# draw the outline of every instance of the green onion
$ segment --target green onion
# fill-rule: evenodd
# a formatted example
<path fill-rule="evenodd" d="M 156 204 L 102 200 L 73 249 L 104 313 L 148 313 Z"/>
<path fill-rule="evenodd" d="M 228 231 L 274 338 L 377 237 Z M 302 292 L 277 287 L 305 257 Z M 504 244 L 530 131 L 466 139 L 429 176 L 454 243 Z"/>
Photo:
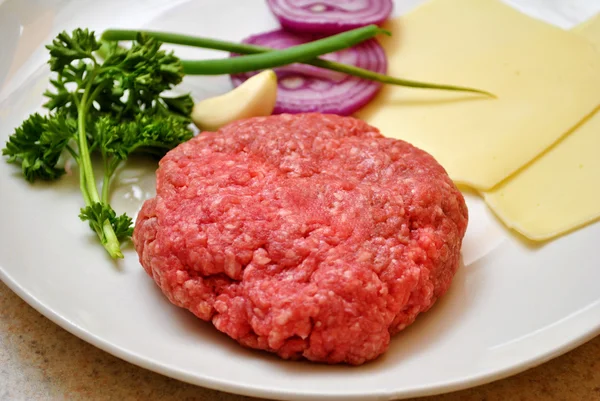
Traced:
<path fill-rule="evenodd" d="M 101 39 L 109 41 L 134 40 L 138 34 L 142 33 L 155 38 L 161 42 L 210 49 L 240 54 L 249 55 L 265 53 L 278 53 L 282 51 L 254 45 L 226 41 L 215 39 L 163 32 L 108 29 L 103 34 Z M 404 79 L 394 77 L 353 66 L 317 58 L 294 60 L 289 61 L 288 64 L 299 62 L 369 80 L 406 87 L 477 93 L 488 96 L 495 97 L 492 93 L 478 89 L 460 86 L 424 82 Z M 202 71 L 197 71 L 199 61 L 182 60 L 184 73 L 192 75 L 204 75 Z M 244 56 L 222 60 L 210 60 L 208 61 L 226 63 Z M 264 67 L 258 69 L 271 68 L 273 67 Z M 224 75 L 232 72 L 223 72 Z M 296 46 L 288 49 L 294 49 Z"/>
<path fill-rule="evenodd" d="M 184 73 L 188 74 L 211 75 L 234 74 L 254 71 L 278 67 L 301 61 L 309 60 L 321 55 L 351 47 L 375 36 L 384 31 L 374 24 L 363 27 L 318 40 L 278 51 L 231 58 L 207 60 L 186 61 Z"/>

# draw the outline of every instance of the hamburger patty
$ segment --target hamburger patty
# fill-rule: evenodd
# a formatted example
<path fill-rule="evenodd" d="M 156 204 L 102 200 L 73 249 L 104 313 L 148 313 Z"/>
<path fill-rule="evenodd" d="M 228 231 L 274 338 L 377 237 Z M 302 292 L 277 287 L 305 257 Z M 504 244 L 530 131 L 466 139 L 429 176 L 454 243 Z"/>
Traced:
<path fill-rule="evenodd" d="M 253 118 L 235 122 L 214 133 L 206 132 L 170 151 L 161 161 L 157 173 L 157 196 L 144 204 L 137 218 L 133 239 L 142 265 L 172 303 L 188 310 L 245 346 L 274 352 L 284 358 L 305 358 L 318 362 L 360 364 L 377 357 L 387 349 L 391 336 L 406 327 L 446 292 L 459 265 L 460 249 L 468 218 L 464 199 L 444 170 L 430 155 L 403 141 L 383 137 L 376 129 L 355 118 L 310 113 Z"/>

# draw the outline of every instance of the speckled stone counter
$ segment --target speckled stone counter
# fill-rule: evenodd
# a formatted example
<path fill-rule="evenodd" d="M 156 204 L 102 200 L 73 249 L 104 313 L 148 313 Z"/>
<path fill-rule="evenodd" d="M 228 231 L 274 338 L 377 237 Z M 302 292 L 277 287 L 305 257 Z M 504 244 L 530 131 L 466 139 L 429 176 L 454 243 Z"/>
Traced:
<path fill-rule="evenodd" d="M 113 400 L 126 401 L 131 400 L 190 401 L 194 400 L 211 401 L 251 401 L 256 399 L 228 394 L 189 385 L 148 371 L 118 359 L 88 344 L 65 331 L 38 313 L 19 298 L 0 281 L 0 401 L 69 400 Z M 563 356 L 516 376 L 476 388 L 439 396 L 420 398 L 419 401 L 571 401 L 600 401 L 600 336 Z"/>

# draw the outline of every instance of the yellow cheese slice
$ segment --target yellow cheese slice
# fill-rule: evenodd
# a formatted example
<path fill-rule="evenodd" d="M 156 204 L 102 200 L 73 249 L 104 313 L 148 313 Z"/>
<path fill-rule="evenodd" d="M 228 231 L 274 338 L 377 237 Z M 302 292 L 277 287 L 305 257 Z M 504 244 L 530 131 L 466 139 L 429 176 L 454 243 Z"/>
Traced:
<path fill-rule="evenodd" d="M 572 31 L 577 33 L 583 36 L 587 39 L 600 51 L 600 12 L 595 15 L 595 16 L 580 24 L 574 27 Z"/>
<path fill-rule="evenodd" d="M 554 143 L 600 104 L 600 55 L 582 37 L 531 18 L 496 0 L 433 0 L 405 16 L 390 20 L 388 27 L 393 33 L 392 38 L 383 38 L 382 42 L 389 59 L 389 74 L 414 79 L 476 87 L 496 93 L 498 100 L 476 95 L 386 86 L 374 100 L 356 115 L 380 129 L 384 135 L 405 140 L 431 153 L 446 169 L 453 180 L 483 190 L 491 188 L 530 161 Z"/>
<path fill-rule="evenodd" d="M 600 110 L 583 122 L 576 129 L 525 168 L 489 192 L 483 192 L 484 199 L 505 224 L 533 240 L 546 240 L 580 227 L 600 217 Z M 573 29 L 586 38 L 600 50 L 600 13 L 595 19 Z"/>

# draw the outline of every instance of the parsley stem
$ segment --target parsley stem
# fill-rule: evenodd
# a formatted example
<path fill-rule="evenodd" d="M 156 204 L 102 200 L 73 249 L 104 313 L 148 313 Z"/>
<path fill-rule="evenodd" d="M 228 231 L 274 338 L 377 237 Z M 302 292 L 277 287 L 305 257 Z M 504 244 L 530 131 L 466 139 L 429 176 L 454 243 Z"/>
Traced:
<path fill-rule="evenodd" d="M 103 242 L 104 247 L 108 252 L 113 259 L 122 258 L 124 257 L 122 253 L 120 248 L 120 244 L 112 226 L 109 220 L 107 218 L 103 224 L 103 233 L 105 237 L 105 242 Z"/>
<path fill-rule="evenodd" d="M 79 109 L 80 103 L 78 98 L 75 94 L 73 97 L 73 100 L 77 109 Z"/>
<path fill-rule="evenodd" d="M 79 167 L 79 180 L 80 190 L 84 199 L 86 206 L 89 206 L 93 203 L 89 195 L 87 186 L 86 173 L 86 169 L 85 164 L 82 159 L 84 158 L 80 155 L 76 159 L 78 163 Z M 81 154 L 81 136 L 82 129 L 78 119 L 78 128 L 77 143 Z M 79 111 L 81 102 L 79 102 L 77 96 L 73 96 L 77 105 L 78 110 L 78 114 L 81 115 L 80 110 Z M 83 135 L 85 139 L 85 125 L 83 128 Z M 85 141 L 87 145 L 87 140 L 85 140 Z"/>
<path fill-rule="evenodd" d="M 79 163 L 79 156 L 72 146 L 68 145 L 67 144 L 66 148 L 69 153 L 73 158 L 73 159 Z"/>
<path fill-rule="evenodd" d="M 109 190 L 110 181 L 111 175 L 109 169 L 109 165 L 108 160 L 104 154 L 103 153 L 104 167 L 104 175 L 102 185 L 102 189 L 101 198 L 102 202 L 108 204 Z"/>
<path fill-rule="evenodd" d="M 79 161 L 80 167 L 80 184 L 84 199 L 88 206 L 101 202 L 97 187 L 91 162 L 86 130 L 86 121 L 89 109 L 93 103 L 94 97 L 99 91 L 99 86 L 91 93 L 92 84 L 99 68 L 96 66 L 92 72 L 78 106 L 78 144 L 80 157 Z M 102 228 L 102 232 L 98 234 L 104 247 L 112 258 L 124 258 L 120 249 L 120 245 L 110 221 L 107 218 L 103 223 Z"/>
<path fill-rule="evenodd" d="M 88 194 L 86 186 L 86 182 L 84 168 L 82 164 L 79 164 L 80 168 L 79 174 L 80 190 L 83 196 L 86 206 L 91 206 L 92 202 Z"/>
<path fill-rule="evenodd" d="M 87 113 L 89 109 L 88 104 L 88 99 L 90 92 L 91 84 L 96 74 L 96 71 L 94 71 L 91 78 L 88 82 L 78 108 L 78 144 L 80 156 L 80 164 L 83 170 L 83 175 L 85 179 L 85 188 L 88 196 L 92 202 L 99 202 L 100 200 L 97 189 L 95 185 L 95 180 L 93 172 L 87 138 L 86 127 L 86 123 Z"/>
<path fill-rule="evenodd" d="M 99 93 L 103 90 L 106 85 L 105 84 L 101 84 L 96 87 L 89 97 L 89 101 L 88 99 L 89 104 L 87 106 L 86 111 L 89 110 L 90 107 L 92 107 L 93 102 Z"/>
<path fill-rule="evenodd" d="M 112 178 L 114 173 L 116 169 L 119 165 L 121 161 L 117 158 L 113 158 L 109 163 L 107 156 L 106 158 L 103 154 L 104 164 L 104 174 L 102 186 L 102 194 L 101 196 L 102 202 L 107 204 L 109 203 L 110 187 L 112 182 Z"/>

